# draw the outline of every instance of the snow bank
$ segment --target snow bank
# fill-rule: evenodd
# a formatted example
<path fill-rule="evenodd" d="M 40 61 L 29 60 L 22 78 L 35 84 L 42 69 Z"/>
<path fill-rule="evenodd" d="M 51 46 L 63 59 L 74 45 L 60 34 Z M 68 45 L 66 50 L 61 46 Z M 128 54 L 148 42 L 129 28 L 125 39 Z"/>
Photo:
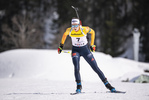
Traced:
<path fill-rule="evenodd" d="M 57 50 L 45 50 L 23 49 L 20 49 L 16 50 L 12 50 L 1 53 L 0 54 L 0 78 L 38 78 L 54 80 L 75 80 L 74 77 L 74 70 L 72 62 L 71 55 L 68 53 L 63 53 L 59 54 L 58 55 Z M 127 78 L 131 79 L 139 75 L 144 74 L 144 69 L 149 69 L 149 63 L 145 63 L 137 62 L 130 60 L 122 58 L 113 58 L 109 55 L 99 52 L 95 52 L 94 55 L 98 65 L 108 79 L 112 80 L 116 79 L 121 80 L 126 80 Z M 80 63 L 81 67 L 80 72 L 81 70 L 81 76 L 83 81 L 100 81 L 99 78 L 83 58 L 82 57 Z"/>

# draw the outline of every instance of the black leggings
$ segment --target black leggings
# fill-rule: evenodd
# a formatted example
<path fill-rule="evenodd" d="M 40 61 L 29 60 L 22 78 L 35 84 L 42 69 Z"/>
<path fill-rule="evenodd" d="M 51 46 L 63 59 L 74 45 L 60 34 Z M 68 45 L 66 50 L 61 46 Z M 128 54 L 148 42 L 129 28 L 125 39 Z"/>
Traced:
<path fill-rule="evenodd" d="M 80 72 L 79 73 L 80 67 L 80 63 L 79 65 L 80 60 L 80 56 L 84 56 L 83 57 L 89 64 L 92 68 L 98 75 L 102 81 L 105 80 L 105 77 L 103 73 L 99 68 L 93 55 L 90 51 L 90 48 L 89 50 L 88 45 L 86 45 L 82 47 L 77 47 L 73 46 L 72 49 L 72 58 L 74 66 L 75 76 L 75 78 L 77 82 L 81 81 Z"/>

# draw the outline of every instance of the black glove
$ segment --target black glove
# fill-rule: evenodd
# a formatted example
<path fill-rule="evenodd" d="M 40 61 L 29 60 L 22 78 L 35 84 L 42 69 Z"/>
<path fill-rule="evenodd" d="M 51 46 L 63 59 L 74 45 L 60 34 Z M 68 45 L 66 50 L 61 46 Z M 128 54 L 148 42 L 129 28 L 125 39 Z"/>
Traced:
<path fill-rule="evenodd" d="M 58 54 L 60 54 L 62 52 L 63 48 L 63 44 L 60 43 L 60 46 L 58 48 Z"/>
<path fill-rule="evenodd" d="M 96 48 L 96 45 L 92 45 L 91 47 L 90 45 L 90 50 L 93 52 L 95 52 Z"/>

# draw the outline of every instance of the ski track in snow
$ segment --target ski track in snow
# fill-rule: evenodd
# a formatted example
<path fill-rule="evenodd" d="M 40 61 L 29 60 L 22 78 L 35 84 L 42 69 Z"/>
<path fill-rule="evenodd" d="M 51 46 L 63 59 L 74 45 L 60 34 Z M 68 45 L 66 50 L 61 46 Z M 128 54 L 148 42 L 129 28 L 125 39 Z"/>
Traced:
<path fill-rule="evenodd" d="M 69 94 L 75 92 L 75 83 L 72 81 L 55 81 L 39 79 L 23 79 L 25 80 L 19 79 L 0 79 L 0 100 L 149 100 L 149 84 L 143 84 L 129 83 L 115 82 L 111 82 L 112 85 L 116 87 L 115 88 L 119 90 L 126 91 L 126 93 L 124 94 L 106 93 L 106 91 L 108 91 L 101 82 L 83 82 L 83 91 L 86 93 L 75 95 L 71 95 Z"/>
<path fill-rule="evenodd" d="M 84 94 L 74 95 L 69 94 L 75 92 L 76 86 L 74 75 L 74 71 L 72 62 L 71 55 L 67 53 L 57 54 L 57 50 L 43 50 L 23 49 L 20 50 L 12 50 L 0 53 L 0 100 L 149 100 L 149 83 L 140 84 L 142 83 L 120 82 L 123 80 L 129 79 L 130 80 L 142 74 L 149 75 L 149 74 L 144 72 L 144 69 L 149 69 L 149 63 L 145 63 L 137 62 L 130 60 L 122 58 L 114 58 L 109 55 L 97 52 L 98 53 L 93 53 L 99 67 L 104 73 L 112 85 L 118 90 L 127 92 L 125 94 L 105 93 L 108 91 L 103 84 L 97 75 L 86 62 L 85 60 L 81 58 L 80 65 L 80 69 L 82 80 L 83 90 Z"/>

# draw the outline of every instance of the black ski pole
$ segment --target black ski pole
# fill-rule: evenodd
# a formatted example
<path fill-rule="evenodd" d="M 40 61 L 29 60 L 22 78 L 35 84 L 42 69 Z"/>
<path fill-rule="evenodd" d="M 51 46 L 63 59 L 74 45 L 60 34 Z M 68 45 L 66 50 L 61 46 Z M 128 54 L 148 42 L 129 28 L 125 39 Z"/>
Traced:
<path fill-rule="evenodd" d="M 78 18 L 79 20 L 79 15 L 77 11 L 79 10 L 79 9 L 73 6 L 71 6 L 75 11 Z"/>

